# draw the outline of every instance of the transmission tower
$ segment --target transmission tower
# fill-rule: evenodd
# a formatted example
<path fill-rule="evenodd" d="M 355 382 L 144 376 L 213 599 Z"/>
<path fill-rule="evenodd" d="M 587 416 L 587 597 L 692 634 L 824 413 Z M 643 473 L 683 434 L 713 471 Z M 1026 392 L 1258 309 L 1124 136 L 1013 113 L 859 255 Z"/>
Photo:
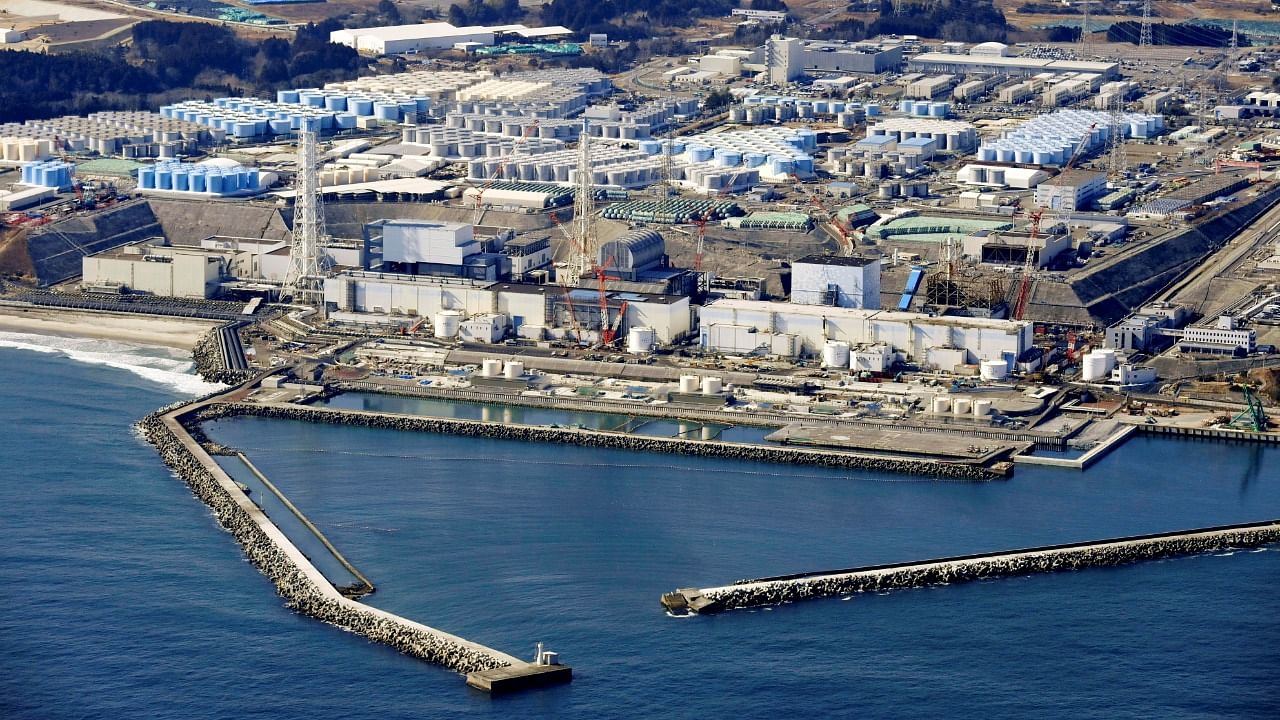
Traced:
<path fill-rule="evenodd" d="M 589 122 L 584 118 L 579 141 L 579 154 L 577 168 L 577 184 L 574 207 L 574 216 L 572 237 L 575 244 L 563 285 L 576 287 L 592 266 L 595 254 L 594 231 L 592 223 L 594 208 L 594 192 L 592 172 L 589 127 Z"/>
<path fill-rule="evenodd" d="M 1144 0 L 1143 11 L 1139 42 L 1139 47 L 1148 47 L 1153 45 L 1151 22 L 1151 0 Z"/>
<path fill-rule="evenodd" d="M 299 168 L 295 183 L 294 218 L 289 268 L 285 280 L 285 289 L 291 293 L 295 303 L 319 308 L 323 301 L 323 280 L 324 246 L 327 240 L 318 175 L 318 145 L 319 119 L 305 119 L 298 133 L 299 143 Z"/>
<path fill-rule="evenodd" d="M 1230 47 L 1232 51 L 1238 50 L 1239 46 L 1238 35 L 1238 20 L 1233 20 Z"/>
<path fill-rule="evenodd" d="M 900 16 L 905 14 L 905 0 L 894 0 L 893 5 L 893 11 L 894 15 Z"/>
<path fill-rule="evenodd" d="M 1117 96 L 1111 109 L 1109 138 L 1111 142 L 1108 163 L 1108 175 L 1112 178 L 1121 177 L 1127 170 L 1127 155 L 1124 138 L 1124 124 L 1121 108 L 1121 97 Z"/>
<path fill-rule="evenodd" d="M 1098 0 L 1082 0 L 1076 4 L 1082 5 L 1083 11 L 1083 17 L 1081 26 L 1080 41 L 1080 50 L 1081 58 L 1086 60 L 1088 53 L 1088 42 L 1090 22 L 1089 23 L 1090 11 L 1090 6 Z"/>

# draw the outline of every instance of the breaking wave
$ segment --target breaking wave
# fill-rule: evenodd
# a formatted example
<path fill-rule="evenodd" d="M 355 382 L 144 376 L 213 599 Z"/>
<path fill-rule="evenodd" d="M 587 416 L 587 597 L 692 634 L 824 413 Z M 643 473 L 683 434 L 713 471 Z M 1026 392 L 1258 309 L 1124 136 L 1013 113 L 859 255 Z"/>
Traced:
<path fill-rule="evenodd" d="M 185 352 L 173 349 L 103 339 L 68 337 L 16 332 L 0 332 L 0 347 L 17 349 L 50 354 L 57 354 L 78 362 L 107 366 L 127 371 L 148 381 L 163 385 L 184 395 L 197 396 L 211 392 L 226 386 L 207 382 L 192 373 L 193 364 Z"/>

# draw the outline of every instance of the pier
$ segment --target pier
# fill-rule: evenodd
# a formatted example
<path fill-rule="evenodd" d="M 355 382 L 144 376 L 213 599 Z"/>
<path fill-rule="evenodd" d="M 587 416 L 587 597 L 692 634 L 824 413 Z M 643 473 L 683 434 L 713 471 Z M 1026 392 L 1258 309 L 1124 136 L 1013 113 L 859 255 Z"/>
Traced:
<path fill-rule="evenodd" d="M 996 578 L 1103 567 L 1238 548 L 1249 548 L 1280 542 L 1280 519 L 1263 522 L 1196 529 L 918 561 L 760 578 L 717 587 L 679 589 L 661 596 L 661 604 L 672 614 L 706 614 L 735 609 L 781 604 L 801 600 L 842 596 L 860 592 L 908 589 Z"/>
<path fill-rule="evenodd" d="M 556 654 L 540 652 L 533 663 L 357 601 L 340 593 L 201 446 L 198 427 L 203 411 L 219 405 L 214 398 L 163 408 L 139 422 L 138 427 L 146 439 L 157 448 L 163 460 L 211 510 L 219 524 L 237 539 L 250 561 L 275 584 L 278 592 L 294 610 L 420 659 L 466 675 L 468 685 L 489 692 L 498 693 L 565 683 L 572 679 L 572 668 L 559 664 Z M 344 563 L 360 579 L 371 586 L 349 563 Z M 325 541 L 329 550 L 337 555 L 337 550 Z M 266 477 L 252 469 L 261 481 Z"/>

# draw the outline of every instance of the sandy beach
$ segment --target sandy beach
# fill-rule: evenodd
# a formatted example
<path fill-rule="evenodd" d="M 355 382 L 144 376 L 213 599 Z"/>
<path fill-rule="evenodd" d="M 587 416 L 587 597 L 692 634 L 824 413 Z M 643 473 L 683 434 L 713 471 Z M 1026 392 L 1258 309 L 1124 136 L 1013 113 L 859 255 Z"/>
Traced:
<path fill-rule="evenodd" d="M 66 310 L 44 307 L 21 307 L 0 305 L 0 330 L 14 332 L 77 337 L 101 338 L 190 350 L 202 334 L 220 323 L 212 321 L 182 318 L 161 317 L 137 314 Z"/>

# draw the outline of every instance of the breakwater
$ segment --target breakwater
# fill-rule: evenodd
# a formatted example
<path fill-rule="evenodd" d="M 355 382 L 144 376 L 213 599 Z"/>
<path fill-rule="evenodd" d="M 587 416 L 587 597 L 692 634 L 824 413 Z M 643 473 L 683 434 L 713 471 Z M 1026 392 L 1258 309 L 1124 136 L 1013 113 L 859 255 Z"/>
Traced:
<path fill-rule="evenodd" d="M 812 450 L 725 442 L 639 436 L 630 434 L 570 428 L 556 428 L 345 410 L 326 409 L 288 404 L 214 403 L 203 406 L 196 412 L 199 421 L 242 415 L 389 429 L 537 442 L 559 442 L 582 446 L 777 463 L 815 465 L 863 470 L 914 474 L 961 480 L 988 480 L 1006 476 L 1011 464 L 1005 463 L 990 467 L 971 464 L 911 458 L 896 458 L 830 450 Z"/>
<path fill-rule="evenodd" d="M 673 614 L 708 613 L 864 592 L 926 587 L 996 578 L 1114 566 L 1150 560 L 1257 546 L 1280 542 L 1280 519 L 1257 523 L 1214 527 L 1157 534 L 937 559 L 933 560 L 808 573 L 746 580 L 722 587 L 680 589 L 662 596 L 662 604 Z"/>
<path fill-rule="evenodd" d="M 237 333 L 243 322 L 233 321 L 212 329 L 203 335 L 192 348 L 192 357 L 195 373 L 208 382 L 236 385 L 249 379 L 255 373 L 244 361 L 243 351 Z"/>
<path fill-rule="evenodd" d="M 137 426 L 142 436 L 155 447 L 165 463 L 212 512 L 219 525 L 234 536 L 251 562 L 272 581 L 291 609 L 393 648 L 405 654 L 462 673 L 469 673 L 469 680 L 499 671 L 512 679 L 511 688 L 568 681 L 571 676 L 570 668 L 533 665 L 501 652 L 354 601 L 340 594 L 252 501 L 235 484 L 186 431 L 185 423 L 195 422 L 209 401 L 196 401 L 159 410 L 140 421 Z"/>

